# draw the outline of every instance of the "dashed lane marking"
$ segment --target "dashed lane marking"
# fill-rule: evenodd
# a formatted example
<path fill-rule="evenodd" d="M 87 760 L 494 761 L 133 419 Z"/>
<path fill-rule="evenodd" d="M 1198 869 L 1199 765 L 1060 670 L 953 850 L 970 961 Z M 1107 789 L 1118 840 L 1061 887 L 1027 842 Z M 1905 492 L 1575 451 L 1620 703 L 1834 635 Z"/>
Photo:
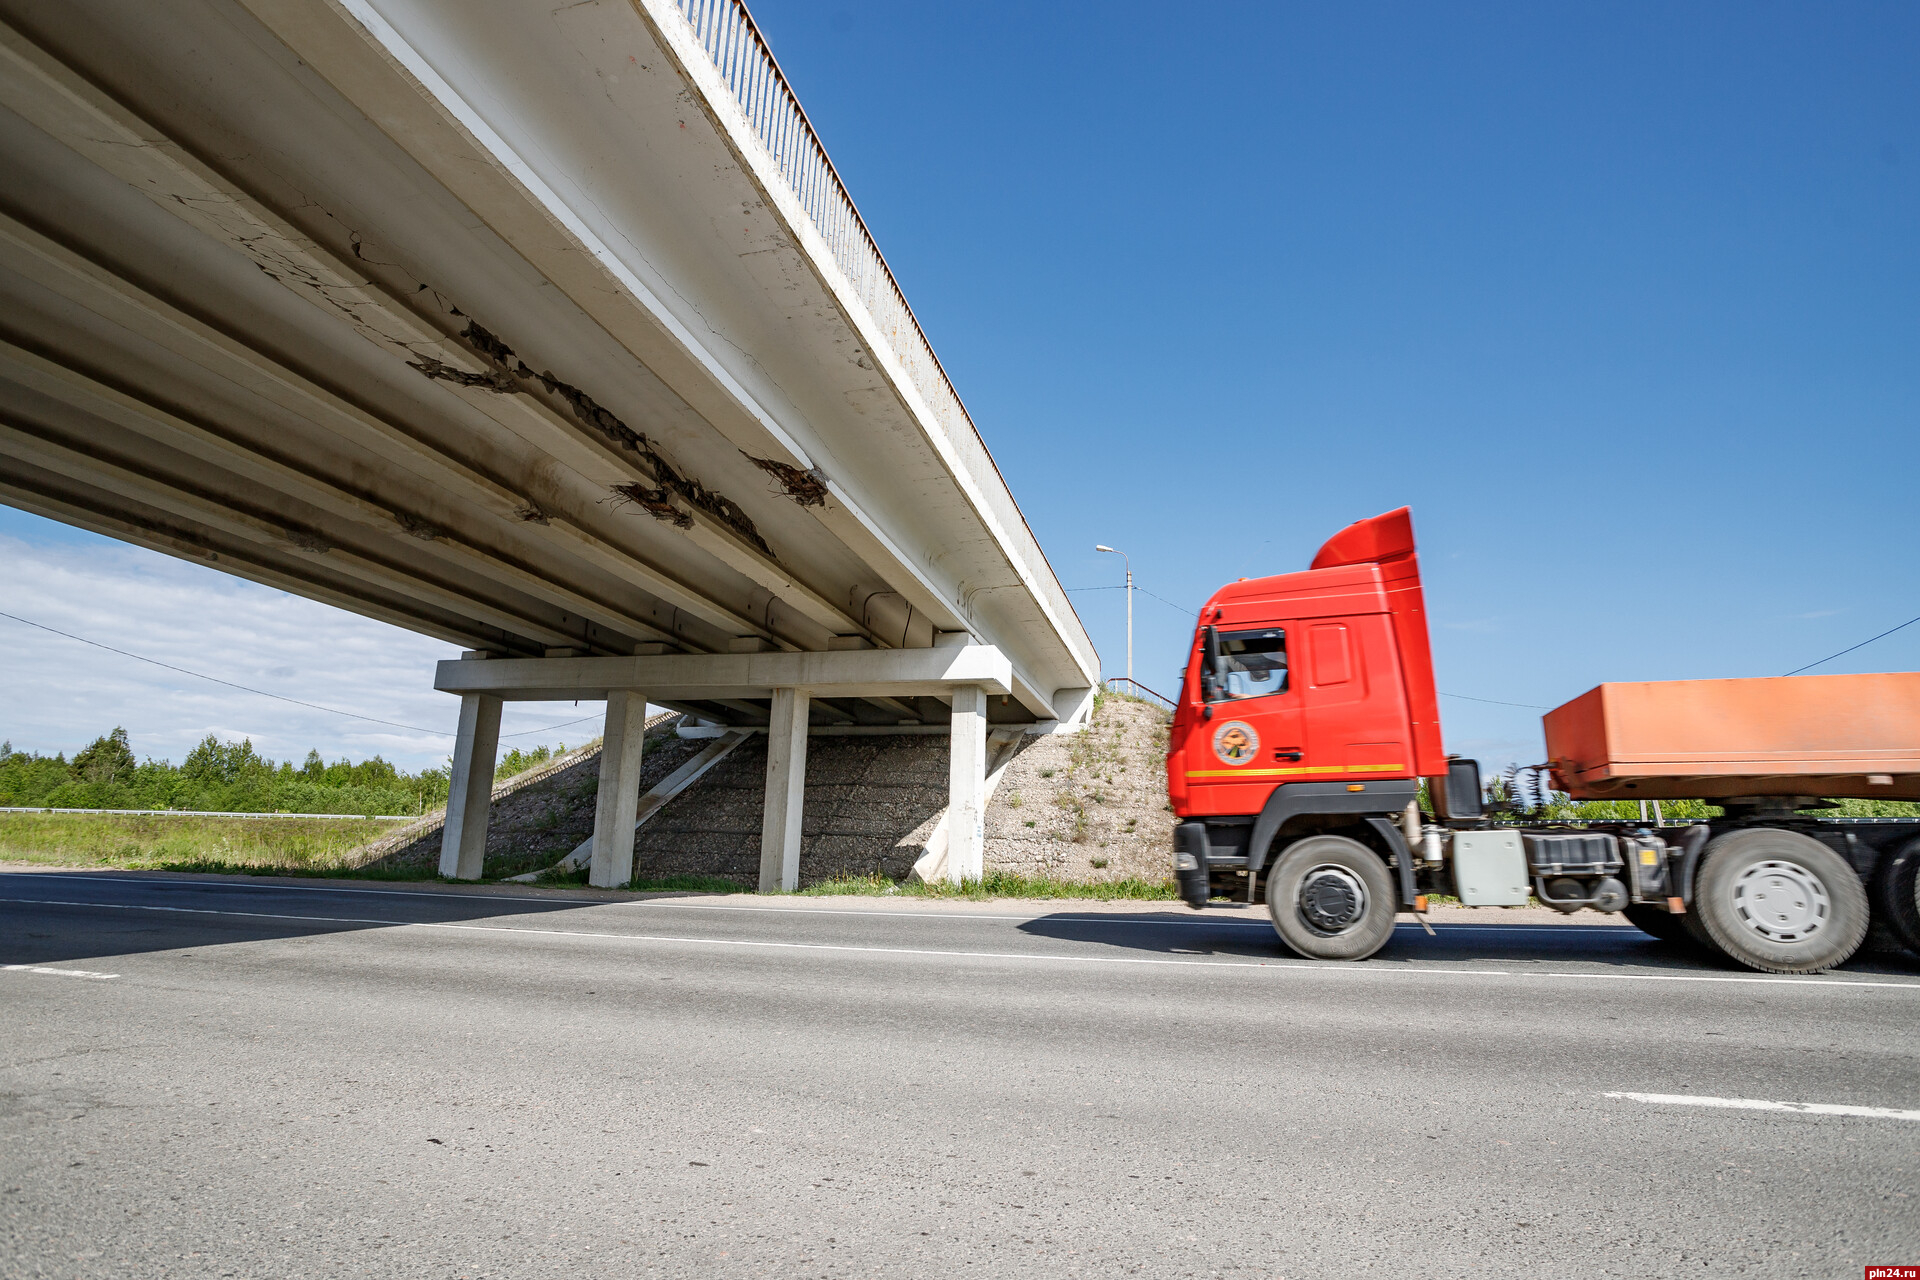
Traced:
<path fill-rule="evenodd" d="M 1043 963 L 1284 970 L 1303 973 L 1390 976 L 1413 974 L 1460 977 L 1726 983 L 1788 987 L 1832 986 L 1920 991 L 1920 983 L 1880 982 L 1845 979 L 1716 975 L 1662 975 L 1552 971 L 1518 972 L 1464 967 L 1432 968 L 1396 964 L 1263 960 L 1177 960 L 1154 958 L 959 951 L 904 947 L 713 938 L 551 929 L 452 922 L 420 922 L 373 918 L 340 917 L 80 901 L 0 898 L 0 902 L 87 908 L 341 924 L 702 946 L 998 960 Z"/>
<path fill-rule="evenodd" d="M 115 979 L 121 975 L 91 971 L 18 964 L 0 966 L 0 970 L 99 980 Z"/>
<path fill-rule="evenodd" d="M 1819 1103 L 1804 1103 L 1709 1096 L 1657 1094 L 1619 1091 L 1603 1093 L 1604 1097 L 1654 1104 L 1711 1108 L 1902 1120 L 1920 1122 L 1920 1110 Z"/>

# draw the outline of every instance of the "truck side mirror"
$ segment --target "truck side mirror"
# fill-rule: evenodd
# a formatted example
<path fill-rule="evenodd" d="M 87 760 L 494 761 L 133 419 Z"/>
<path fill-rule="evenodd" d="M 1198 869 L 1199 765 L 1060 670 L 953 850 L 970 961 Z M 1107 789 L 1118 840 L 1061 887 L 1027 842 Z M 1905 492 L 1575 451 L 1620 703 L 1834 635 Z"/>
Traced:
<path fill-rule="evenodd" d="M 1448 760 L 1448 771 L 1444 778 L 1435 780 L 1439 784 L 1431 787 L 1431 796 L 1436 818 L 1443 819 L 1477 819 L 1483 816 L 1483 798 L 1478 761 L 1455 757 Z"/>

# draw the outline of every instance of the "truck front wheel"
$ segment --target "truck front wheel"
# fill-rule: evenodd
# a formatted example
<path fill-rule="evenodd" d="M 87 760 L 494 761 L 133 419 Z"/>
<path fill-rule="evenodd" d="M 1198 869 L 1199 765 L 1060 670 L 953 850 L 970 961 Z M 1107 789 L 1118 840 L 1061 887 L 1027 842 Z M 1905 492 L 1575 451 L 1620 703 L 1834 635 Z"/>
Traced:
<path fill-rule="evenodd" d="M 1721 951 L 1740 964 L 1767 973 L 1812 973 L 1832 968 L 1851 957 L 1864 939 L 1870 918 L 1867 897 L 1858 875 L 1843 858 L 1815 839 L 1793 831 L 1759 828 L 1730 832 L 1713 840 L 1705 849 L 1691 910 L 1695 923 Z"/>
<path fill-rule="evenodd" d="M 1287 846 L 1269 873 L 1266 896 L 1270 917 L 1283 942 L 1298 954 L 1313 959 L 1360 960 L 1372 955 L 1392 936 L 1397 910 L 1394 882 L 1381 856 L 1352 838 L 1317 834 Z"/>

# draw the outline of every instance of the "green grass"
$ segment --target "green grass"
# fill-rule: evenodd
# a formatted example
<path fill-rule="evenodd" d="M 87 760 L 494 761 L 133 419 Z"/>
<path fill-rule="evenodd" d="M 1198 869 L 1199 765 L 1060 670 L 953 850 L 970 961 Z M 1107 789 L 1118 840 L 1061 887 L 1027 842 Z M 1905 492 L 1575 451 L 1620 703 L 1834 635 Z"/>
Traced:
<path fill-rule="evenodd" d="M 37 864 L 110 868 L 259 874 L 337 875 L 366 874 L 346 864 L 346 858 L 356 848 L 403 824 L 372 819 L 218 818 L 183 816 L 18 813 L 0 815 L 0 858 Z M 377 878 L 431 878 L 431 873 L 384 873 Z"/>
<path fill-rule="evenodd" d="M 902 896 L 922 898 L 982 901 L 1004 898 L 1048 899 L 1172 901 L 1178 897 L 1173 881 L 1154 881 L 1136 878 L 1080 883 L 990 870 L 982 881 L 969 881 L 958 887 L 946 884 L 929 884 L 916 880 L 896 882 L 883 876 L 855 877 L 817 882 L 797 890 L 795 896 Z"/>

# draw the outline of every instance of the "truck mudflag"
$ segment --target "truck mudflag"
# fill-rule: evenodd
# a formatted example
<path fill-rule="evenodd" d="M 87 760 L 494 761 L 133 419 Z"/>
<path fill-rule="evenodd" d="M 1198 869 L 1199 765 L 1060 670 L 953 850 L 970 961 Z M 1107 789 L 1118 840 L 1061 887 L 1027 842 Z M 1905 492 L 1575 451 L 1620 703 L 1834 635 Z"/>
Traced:
<path fill-rule="evenodd" d="M 1920 949 L 1920 820 L 1821 818 L 1833 798 L 1920 799 L 1920 673 L 1603 684 L 1544 717 L 1553 783 L 1576 799 L 1711 800 L 1723 816 L 1686 825 L 1624 821 L 1520 825 L 1485 813 L 1478 763 L 1444 754 L 1411 513 L 1403 508 L 1349 526 L 1327 541 L 1306 571 L 1238 581 L 1217 591 L 1199 613 L 1169 739 L 1166 779 L 1175 814 L 1174 867 L 1183 898 L 1197 910 L 1215 897 L 1265 902 L 1276 931 L 1293 950 L 1312 958 L 1361 960 L 1387 943 L 1397 913 L 1442 893 L 1475 907 L 1539 903 L 1558 910 L 1614 912 L 1661 940 L 1688 941 L 1762 972 L 1815 973 L 1846 961 L 1876 918 L 1908 945 Z M 1425 781 L 1432 814 L 1417 799 Z"/>

